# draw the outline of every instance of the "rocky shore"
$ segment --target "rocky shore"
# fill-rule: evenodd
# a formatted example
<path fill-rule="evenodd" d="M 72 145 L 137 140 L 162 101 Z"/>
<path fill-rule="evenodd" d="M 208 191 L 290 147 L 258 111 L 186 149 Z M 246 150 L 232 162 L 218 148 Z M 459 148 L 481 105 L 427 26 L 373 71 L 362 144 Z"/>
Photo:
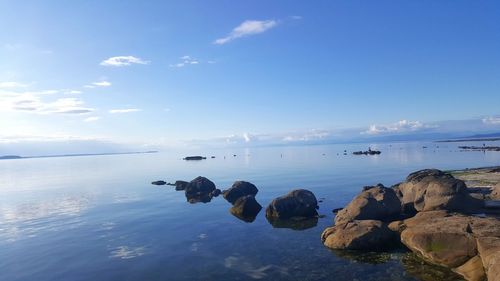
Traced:
<path fill-rule="evenodd" d="M 333 249 L 340 255 L 358 250 L 360 255 L 374 251 L 379 252 L 408 249 L 425 261 L 438 267 L 447 267 L 470 281 L 479 281 L 483 280 L 500 281 L 500 167 L 483 168 L 452 171 L 442 171 L 435 169 L 420 170 L 410 174 L 405 181 L 390 187 L 381 184 L 363 187 L 361 192 L 344 208 L 335 210 L 334 226 L 324 229 L 320 239 L 326 247 Z M 263 207 L 255 200 L 259 190 L 254 184 L 244 181 L 237 181 L 229 188 L 221 192 L 211 180 L 200 176 L 189 182 L 179 180 L 174 183 L 159 181 L 151 182 L 155 185 L 173 185 L 177 191 L 184 191 L 188 203 L 208 202 L 221 194 L 231 206 L 228 212 L 244 222 L 253 222 Z M 271 201 L 265 210 L 266 219 L 273 227 L 300 230 L 316 226 L 319 218 L 318 210 L 318 201 L 311 191 L 303 189 L 296 189 Z"/>
<path fill-rule="evenodd" d="M 475 186 L 467 186 L 463 180 L 452 176 L 460 171 L 445 172 L 434 169 L 428 169 L 415 172 L 409 175 L 404 182 L 386 188 L 381 184 L 366 187 L 344 208 L 337 213 L 333 226 L 324 230 L 321 237 L 325 246 L 338 250 L 375 250 L 382 251 L 399 247 L 406 247 L 429 263 L 450 268 L 467 280 L 476 281 L 485 280 L 496 281 L 500 280 L 500 221 L 493 202 L 499 199 L 500 180 L 496 182 L 491 181 L 489 186 L 482 186 L 480 196 Z M 480 173 L 490 172 L 496 177 L 500 177 L 500 170 L 491 172 L 493 168 Z M 468 171 L 467 178 L 478 176 L 478 172 Z"/>

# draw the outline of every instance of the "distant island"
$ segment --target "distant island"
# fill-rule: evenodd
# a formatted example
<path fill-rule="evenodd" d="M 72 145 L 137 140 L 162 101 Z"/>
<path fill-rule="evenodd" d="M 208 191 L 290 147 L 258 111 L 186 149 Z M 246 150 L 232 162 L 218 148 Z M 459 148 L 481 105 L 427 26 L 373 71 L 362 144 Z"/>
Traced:
<path fill-rule="evenodd" d="M 0 160 L 7 159 L 19 159 L 23 157 L 16 155 L 3 155 L 5 156 L 0 156 Z"/>
<path fill-rule="evenodd" d="M 50 155 L 28 156 L 8 155 L 0 156 L 0 160 L 17 159 L 41 158 L 65 157 L 91 156 L 110 155 L 114 155 L 135 154 L 143 154 L 152 153 L 156 153 L 159 151 L 144 151 L 140 152 L 128 152 L 102 153 L 98 153 L 76 154 L 72 154 Z"/>
<path fill-rule="evenodd" d="M 473 142 L 478 141 L 499 141 L 500 139 L 500 133 L 493 133 L 489 134 L 480 134 L 464 137 L 453 139 L 441 140 L 435 141 L 438 142 L 464 142 L 469 141 Z"/>

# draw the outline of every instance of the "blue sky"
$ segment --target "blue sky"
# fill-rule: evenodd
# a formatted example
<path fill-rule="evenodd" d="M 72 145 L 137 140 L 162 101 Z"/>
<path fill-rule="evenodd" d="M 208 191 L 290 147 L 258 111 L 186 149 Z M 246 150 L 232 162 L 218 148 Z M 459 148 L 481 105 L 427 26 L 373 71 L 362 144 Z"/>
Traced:
<path fill-rule="evenodd" d="M 354 139 L 377 135 L 448 131 L 468 133 L 500 131 L 500 3 L 495 1 L 284 1 L 0 1 L 0 143 L 27 141 L 34 142 L 104 140 L 110 142 L 176 146 L 190 143 L 242 141 L 246 143 L 256 140 L 288 141 L 316 139 Z"/>

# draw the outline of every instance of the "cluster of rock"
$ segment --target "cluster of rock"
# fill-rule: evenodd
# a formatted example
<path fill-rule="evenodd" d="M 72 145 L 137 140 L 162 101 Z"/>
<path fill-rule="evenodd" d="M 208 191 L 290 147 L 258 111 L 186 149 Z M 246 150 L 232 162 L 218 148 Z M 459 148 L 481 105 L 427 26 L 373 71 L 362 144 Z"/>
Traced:
<path fill-rule="evenodd" d="M 428 262 L 451 268 L 468 280 L 500 280 L 500 221 L 494 217 L 482 217 L 467 215 L 476 212 L 481 212 L 485 202 L 470 196 L 465 183 L 439 170 L 429 169 L 410 174 L 404 182 L 389 188 L 379 184 L 375 186 L 367 187 L 348 204 L 345 208 L 338 212 L 335 218 L 335 225 L 324 230 L 321 237 L 325 246 L 334 249 L 365 250 L 384 250 L 404 245 Z"/>
<path fill-rule="evenodd" d="M 263 207 L 257 201 L 255 197 L 258 192 L 258 188 L 254 184 L 244 181 L 237 181 L 228 189 L 224 191 L 217 189 L 214 183 L 206 178 L 200 176 L 189 182 L 178 180 L 174 183 L 167 183 L 168 185 L 175 186 L 176 191 L 184 191 L 188 202 L 193 203 L 201 202 L 206 203 L 210 202 L 214 198 L 221 194 L 232 206 L 229 211 L 236 217 L 247 222 L 253 222 Z M 317 225 L 317 215 L 318 203 L 313 193 L 304 189 L 296 189 L 283 196 L 276 198 L 270 203 L 266 209 L 266 217 L 271 224 L 276 227 L 287 227 L 295 229 L 303 229 Z M 160 185 L 167 184 L 166 181 L 155 181 L 151 184 Z"/>

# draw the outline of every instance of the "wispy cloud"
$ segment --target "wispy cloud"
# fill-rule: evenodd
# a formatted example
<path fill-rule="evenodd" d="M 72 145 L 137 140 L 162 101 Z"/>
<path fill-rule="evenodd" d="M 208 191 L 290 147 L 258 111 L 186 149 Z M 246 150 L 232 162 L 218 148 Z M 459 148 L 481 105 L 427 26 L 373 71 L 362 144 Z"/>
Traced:
<path fill-rule="evenodd" d="M 262 33 L 276 26 L 278 22 L 274 20 L 246 20 L 232 30 L 227 36 L 222 38 L 217 39 L 212 43 L 220 45 L 225 44 L 235 39 L 248 36 Z"/>
<path fill-rule="evenodd" d="M 191 65 L 195 65 L 200 64 L 200 61 L 188 55 L 186 55 L 179 58 L 180 62 L 173 64 L 169 65 L 170 67 L 174 67 L 178 68 Z"/>
<path fill-rule="evenodd" d="M 94 82 L 90 84 L 84 86 L 85 88 L 89 88 L 104 87 L 108 87 L 112 85 L 112 83 L 108 81 L 103 80 L 103 81 Z"/>
<path fill-rule="evenodd" d="M 23 83 L 11 81 L 9 82 L 0 82 L 0 88 L 5 89 L 19 88 L 23 88 L 28 87 L 28 85 Z"/>
<path fill-rule="evenodd" d="M 94 122 L 99 120 L 101 118 L 97 116 L 92 116 L 87 118 L 86 118 L 82 121 L 87 122 Z"/>
<path fill-rule="evenodd" d="M 24 93 L 17 93 L 11 94 L 2 92 L 0 99 L 0 110 L 13 111 L 40 114 L 86 114 L 94 111 L 94 109 L 85 106 L 83 100 L 76 98 L 61 98 L 50 101 L 46 101 L 46 97 L 41 94 L 36 94 L 28 92 Z"/>
<path fill-rule="evenodd" d="M 500 116 L 488 116 L 490 117 L 483 118 L 482 121 L 484 124 L 491 125 L 500 125 Z"/>
<path fill-rule="evenodd" d="M 368 130 L 362 132 L 362 134 L 377 135 L 377 134 L 392 133 L 413 132 L 425 129 L 434 128 L 437 126 L 433 125 L 425 124 L 418 121 L 414 121 L 402 120 L 395 123 L 387 125 L 371 125 Z"/>
<path fill-rule="evenodd" d="M 109 110 L 109 113 L 113 114 L 120 113 L 128 113 L 137 112 L 141 111 L 141 109 L 135 108 L 126 108 L 124 109 L 113 109 Z"/>
<path fill-rule="evenodd" d="M 131 56 L 114 56 L 116 57 L 111 57 L 101 62 L 100 65 L 105 66 L 110 66 L 119 67 L 128 66 L 134 64 L 141 64 L 146 65 L 144 64 L 149 64 L 150 62 L 137 57 Z"/>

